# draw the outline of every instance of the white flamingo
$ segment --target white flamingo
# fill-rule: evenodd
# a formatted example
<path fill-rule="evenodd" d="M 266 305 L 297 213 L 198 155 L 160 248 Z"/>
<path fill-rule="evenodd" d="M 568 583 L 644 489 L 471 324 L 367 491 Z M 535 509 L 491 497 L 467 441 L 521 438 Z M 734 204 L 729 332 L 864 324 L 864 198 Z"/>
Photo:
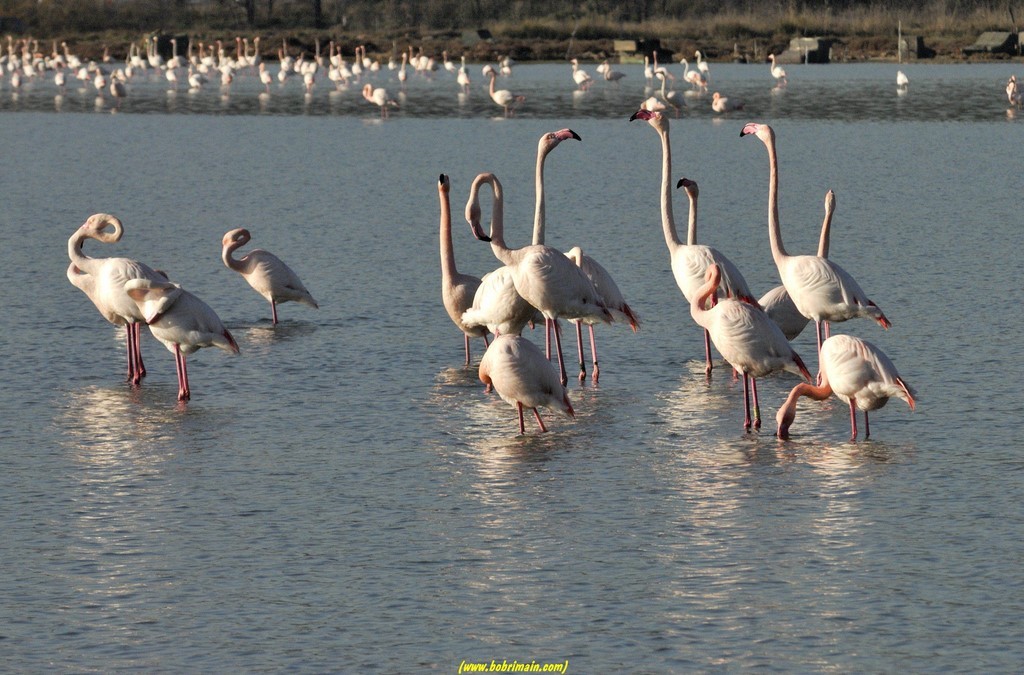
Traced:
<path fill-rule="evenodd" d="M 388 107 L 398 107 L 398 103 L 388 95 L 388 91 L 381 87 L 374 88 L 372 84 L 366 83 L 363 88 L 362 93 L 365 100 L 379 106 L 381 117 L 383 119 L 389 118 Z"/>
<path fill-rule="evenodd" d="M 685 99 L 680 92 L 673 90 L 667 90 L 667 73 L 662 70 L 658 70 L 655 75 L 661 80 L 661 86 L 660 93 L 662 102 L 673 109 L 678 118 L 680 110 L 686 107 Z"/>
<path fill-rule="evenodd" d="M 786 85 L 788 82 L 786 71 L 781 66 L 776 63 L 776 56 L 773 54 L 769 54 L 769 60 L 771 64 L 770 69 L 771 75 L 775 78 L 777 85 Z"/>
<path fill-rule="evenodd" d="M 294 271 L 275 255 L 262 249 L 253 249 L 239 259 L 232 257 L 235 251 L 249 242 L 251 238 L 250 232 L 244 228 L 236 228 L 226 233 L 222 239 L 222 260 L 226 267 L 241 274 L 248 284 L 271 304 L 273 325 L 278 323 L 276 305 L 282 303 L 292 301 L 318 309 L 318 304 Z"/>
<path fill-rule="evenodd" d="M 887 329 L 892 325 L 880 308 L 866 296 L 854 278 L 836 263 L 816 255 L 789 255 L 783 246 L 778 209 L 778 165 L 774 131 L 769 125 L 748 122 L 741 132 L 741 136 L 754 135 L 763 142 L 768 152 L 770 173 L 769 178 L 769 235 L 772 254 L 782 282 L 800 313 L 816 323 L 819 353 L 823 338 L 822 322 L 839 322 L 859 317 L 872 319 Z"/>
<path fill-rule="evenodd" d="M 897 70 L 896 80 L 897 88 L 900 90 L 906 90 L 909 84 L 909 80 L 906 74 L 901 70 Z"/>
<path fill-rule="evenodd" d="M 799 312 L 783 285 L 778 285 L 763 295 L 757 302 L 780 328 L 789 340 L 794 340 L 803 330 L 810 320 Z M 828 254 L 830 238 L 830 228 L 836 204 L 835 191 L 829 190 L 825 196 L 825 214 L 819 239 L 818 256 L 827 258 Z"/>
<path fill-rule="evenodd" d="M 712 102 L 711 106 L 713 111 L 717 113 L 724 113 L 732 111 L 741 110 L 744 108 L 744 103 L 738 100 L 723 96 L 718 92 L 714 92 L 712 96 Z"/>
<path fill-rule="evenodd" d="M 683 79 L 690 84 L 693 89 L 705 91 L 707 88 L 707 81 L 699 70 L 691 70 L 689 66 L 688 62 L 684 57 L 679 60 L 684 67 Z"/>
<path fill-rule="evenodd" d="M 662 113 L 640 110 L 629 119 L 645 119 L 660 136 L 662 145 L 662 178 L 660 186 L 661 217 L 664 237 L 670 256 L 671 266 L 676 283 L 687 302 L 691 302 L 697 291 L 705 281 L 706 269 L 713 264 L 718 264 L 722 274 L 718 298 L 730 297 L 753 301 L 753 297 L 745 279 L 733 263 L 714 247 L 696 244 L 697 202 L 699 191 L 696 183 L 687 179 L 678 180 L 677 187 L 684 187 L 690 202 L 690 209 L 686 244 L 678 236 L 672 208 L 671 177 L 672 169 L 668 119 Z M 705 331 L 706 374 L 710 374 L 713 368 L 710 349 L 710 335 Z"/>
<path fill-rule="evenodd" d="M 539 348 L 528 340 L 518 335 L 502 335 L 495 338 L 481 360 L 479 367 L 479 378 L 489 388 L 493 388 L 502 399 L 517 409 L 520 434 L 525 433 L 523 407 L 532 409 L 542 433 L 547 431 L 537 407 L 545 407 L 559 411 L 570 417 L 576 417 L 564 385 L 559 381 L 559 375 Z"/>
<path fill-rule="evenodd" d="M 475 294 L 482 283 L 480 278 L 459 272 L 456 265 L 451 229 L 452 225 L 450 202 L 450 179 L 446 174 L 440 174 L 438 188 L 440 203 L 440 248 L 442 301 L 450 318 L 464 335 L 465 365 L 469 365 L 471 360 L 470 345 L 470 337 L 483 337 L 486 346 L 488 330 L 486 325 L 469 325 L 463 321 L 463 314 L 472 307 Z"/>
<path fill-rule="evenodd" d="M 725 359 L 743 378 L 744 402 L 744 428 L 751 429 L 750 396 L 752 392 L 754 409 L 753 426 L 758 429 L 761 423 L 756 383 L 757 378 L 783 370 L 793 373 L 810 380 L 811 376 L 803 362 L 775 323 L 759 308 L 749 303 L 729 298 L 719 299 L 717 303 L 706 309 L 706 301 L 716 293 L 721 276 L 718 265 L 714 264 L 707 268 L 705 283 L 696 293 L 690 303 L 691 315 L 696 322 L 708 331 L 715 346 Z"/>
<path fill-rule="evenodd" d="M 475 294 L 472 307 L 462 318 L 466 324 L 486 325 L 493 334 L 519 334 L 528 323 L 540 320 L 536 309 L 522 298 L 515 290 L 510 268 L 504 266 L 484 276 L 480 287 Z M 562 141 L 570 139 L 582 140 L 572 129 L 564 129 L 543 134 L 538 141 L 535 170 L 535 214 L 531 244 L 545 244 L 546 216 L 544 182 L 544 169 L 547 157 Z"/>
<path fill-rule="evenodd" d="M 710 71 L 708 62 L 704 60 L 702 52 L 700 50 L 696 50 L 694 54 L 696 61 L 697 70 L 699 71 L 706 83 L 710 81 Z"/>
<path fill-rule="evenodd" d="M 591 76 L 586 71 L 579 67 L 578 59 L 574 58 L 570 61 L 572 68 L 572 77 L 579 90 L 586 91 L 593 81 Z"/>
<path fill-rule="evenodd" d="M 99 213 L 89 217 L 68 240 L 68 250 L 70 261 L 77 269 L 91 277 L 91 293 L 83 289 L 106 319 L 116 325 L 125 325 L 128 357 L 128 381 L 135 385 L 139 384 L 146 373 L 141 354 L 140 339 L 140 322 L 145 321 L 144 316 L 125 291 L 125 284 L 132 279 L 146 279 L 163 282 L 167 278 L 145 264 L 126 258 L 94 258 L 84 255 L 82 248 L 85 239 L 92 239 L 105 243 L 114 243 L 120 240 L 124 230 L 121 221 L 111 214 Z"/>
<path fill-rule="evenodd" d="M 567 379 L 562 353 L 560 336 L 553 324 L 557 318 L 601 321 L 609 324 L 614 318 L 600 298 L 592 283 L 580 269 L 561 252 L 545 245 L 532 245 L 512 250 L 504 244 L 503 205 L 502 186 L 494 174 L 484 173 L 477 176 L 472 185 L 470 197 L 466 207 L 466 217 L 476 237 L 491 244 L 492 251 L 499 260 L 510 267 L 516 291 L 545 316 L 545 322 L 554 332 L 559 364 L 560 381 L 564 384 Z M 485 183 L 490 185 L 494 194 L 494 207 L 492 215 L 490 238 L 484 234 L 480 225 L 479 187 Z"/>
<path fill-rule="evenodd" d="M 468 94 L 470 90 L 471 82 L 465 63 L 465 55 L 461 55 L 461 64 L 458 70 L 456 78 L 458 83 L 462 89 L 463 92 Z"/>
<path fill-rule="evenodd" d="M 912 411 L 915 407 L 914 390 L 901 378 L 891 360 L 879 349 L 870 342 L 848 335 L 834 335 L 824 341 L 820 354 L 820 367 L 821 381 L 819 386 L 803 383 L 794 387 L 777 413 L 776 418 L 778 426 L 777 437 L 788 440 L 791 426 L 795 418 L 798 399 L 803 396 L 821 401 L 834 394 L 850 407 L 851 441 L 857 438 L 856 410 L 864 411 L 864 439 L 870 438 L 868 412 L 883 407 L 890 398 L 898 398 L 907 402 Z"/>
<path fill-rule="evenodd" d="M 489 87 L 489 93 L 491 98 L 497 105 L 502 106 L 506 117 L 513 115 L 516 107 L 524 101 L 526 97 L 522 95 L 518 95 L 506 89 L 497 90 L 496 85 L 497 71 L 489 64 L 483 68 L 484 75 L 490 78 Z"/>
<path fill-rule="evenodd" d="M 125 284 L 125 290 L 143 314 L 152 334 L 174 354 L 179 387 L 178 401 L 190 400 L 190 390 L 185 356 L 205 347 L 215 346 L 231 353 L 239 353 L 238 345 L 212 308 L 193 294 L 170 282 L 145 279 L 133 279 Z"/>

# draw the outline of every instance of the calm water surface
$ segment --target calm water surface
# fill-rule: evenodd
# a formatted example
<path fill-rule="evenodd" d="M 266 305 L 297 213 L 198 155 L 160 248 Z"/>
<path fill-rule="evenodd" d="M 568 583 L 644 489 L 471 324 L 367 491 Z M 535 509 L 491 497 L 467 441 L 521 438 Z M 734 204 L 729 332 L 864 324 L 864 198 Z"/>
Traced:
<path fill-rule="evenodd" d="M 916 413 L 897 401 L 872 416 L 872 440 L 850 443 L 847 411 L 840 402 L 802 403 L 790 443 L 774 439 L 774 413 L 796 380 L 784 375 L 760 383 L 765 429 L 743 433 L 740 386 L 721 368 L 704 380 L 702 339 L 671 276 L 659 217 L 660 144 L 647 123 L 626 121 L 645 95 L 638 65 L 621 85 L 574 95 L 567 65 L 520 66 L 511 80 L 530 96 L 517 119 L 497 119 L 474 65 L 474 90 L 460 101 L 453 82 L 414 80 L 392 119 L 382 123 L 354 89 L 305 97 L 295 81 L 261 100 L 255 82 L 240 78 L 226 97 L 218 90 L 168 95 L 160 81 L 135 83 L 117 115 L 91 91 L 67 91 L 59 103 L 49 81 L 0 92 L 2 281 L 4 304 L 2 414 L 0 647 L 7 668 L 22 671 L 456 670 L 462 661 L 569 662 L 569 672 L 812 671 L 1018 671 L 1022 661 L 1024 469 L 1018 435 L 1020 306 L 1021 122 L 1006 109 L 1003 85 L 1016 66 L 907 66 L 911 90 L 897 96 L 894 65 L 790 67 L 790 86 L 774 93 L 766 67 L 711 65 L 715 86 L 747 101 L 747 111 L 715 118 L 699 97 L 672 125 L 674 173 L 701 184 L 700 239 L 725 251 L 760 293 L 777 283 L 766 236 L 767 161 L 763 145 L 738 134 L 748 120 L 771 122 L 780 142 L 782 231 L 791 252 L 815 249 L 826 189 L 839 197 L 830 251 L 894 321 L 891 331 L 861 320 L 836 327 L 877 343 L 920 394 Z M 548 159 L 548 240 L 564 250 L 577 244 L 607 267 L 645 323 L 637 335 L 620 326 L 599 329 L 601 385 L 569 383 L 577 420 L 546 415 L 551 433 L 517 435 L 514 410 L 481 390 L 474 367 L 462 368 L 462 342 L 439 302 L 437 176 L 451 175 L 459 270 L 480 275 L 498 266 L 487 245 L 473 240 L 460 216 L 470 182 L 481 171 L 493 171 L 505 182 L 507 238 L 518 245 L 529 239 L 537 138 L 567 126 L 584 140 L 563 143 Z M 87 254 L 131 256 L 167 272 L 214 307 L 242 346 L 238 357 L 206 349 L 189 358 L 193 401 L 178 405 L 172 355 L 147 334 L 142 341 L 150 376 L 138 390 L 123 384 L 123 338 L 65 278 L 67 238 L 91 213 L 118 214 L 126 234 L 116 246 L 87 242 Z M 265 302 L 218 259 L 221 236 L 239 225 L 297 269 L 322 309 L 286 304 L 274 328 Z M 795 347 L 813 364 L 813 335 L 803 334 Z M 685 225 L 686 201 L 676 193 L 675 220 Z"/>

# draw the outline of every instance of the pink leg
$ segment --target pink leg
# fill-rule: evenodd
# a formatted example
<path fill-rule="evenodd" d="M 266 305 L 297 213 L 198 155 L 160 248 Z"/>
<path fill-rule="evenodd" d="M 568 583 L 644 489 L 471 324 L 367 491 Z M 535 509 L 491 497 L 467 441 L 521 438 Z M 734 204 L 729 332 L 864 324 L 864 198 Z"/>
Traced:
<path fill-rule="evenodd" d="M 135 372 L 136 368 L 135 347 L 131 323 L 125 323 L 126 344 L 127 356 L 127 376 L 126 381 L 135 385 Z"/>
<path fill-rule="evenodd" d="M 851 398 L 849 405 L 850 409 L 851 431 L 851 436 L 850 440 L 855 442 L 857 435 L 856 412 L 856 406 L 855 401 Z"/>
<path fill-rule="evenodd" d="M 751 427 L 750 404 L 748 377 L 746 373 L 742 373 L 743 385 L 744 407 L 745 410 L 744 421 L 744 428 L 748 431 Z"/>
<path fill-rule="evenodd" d="M 547 359 L 550 360 L 551 358 L 551 326 L 545 318 L 545 354 Z"/>
<path fill-rule="evenodd" d="M 536 408 L 533 408 L 533 412 L 539 425 L 541 432 L 548 432 Z"/>
<path fill-rule="evenodd" d="M 579 378 L 580 382 L 585 381 L 586 377 L 582 338 L 582 323 L 577 321 L 575 325 L 578 349 L 579 369 L 580 367 Z"/>
<path fill-rule="evenodd" d="M 556 319 L 546 319 L 546 323 L 550 321 L 553 325 L 553 328 L 559 367 L 561 385 L 565 386 L 568 380 L 564 364 L 562 350 L 559 327 Z"/>
<path fill-rule="evenodd" d="M 596 345 L 595 334 L 593 325 L 588 326 L 590 337 L 590 342 L 592 355 L 593 367 L 592 372 L 594 384 L 598 383 L 599 374 L 598 355 Z"/>
<path fill-rule="evenodd" d="M 186 401 L 190 399 L 190 391 L 188 381 L 186 361 L 185 356 L 180 350 L 180 346 L 175 344 L 175 353 L 176 365 L 178 373 L 179 387 L 178 401 Z"/>
<path fill-rule="evenodd" d="M 870 436 L 869 420 L 868 415 L 868 411 L 864 411 L 864 439 L 868 439 Z"/>
<path fill-rule="evenodd" d="M 706 375 L 710 377 L 713 367 L 711 353 L 711 343 L 709 331 L 705 328 L 704 335 L 706 358 L 706 364 L 705 371 Z"/>
<path fill-rule="evenodd" d="M 271 303 L 272 311 L 272 322 L 275 326 L 278 322 L 278 319 L 276 309 L 276 303 L 272 299 Z"/>
<path fill-rule="evenodd" d="M 754 428 L 759 429 L 761 426 L 761 416 L 759 406 L 756 382 L 756 378 L 750 377 L 753 401 L 754 413 Z"/>
<path fill-rule="evenodd" d="M 136 370 L 138 371 L 140 378 L 146 376 L 147 372 L 143 362 L 141 351 L 141 323 L 136 323 L 134 328 L 135 348 L 137 363 Z"/>
<path fill-rule="evenodd" d="M 519 426 L 520 434 L 525 434 L 525 427 L 524 422 L 523 407 L 521 403 L 517 402 L 517 406 Z"/>
<path fill-rule="evenodd" d="M 465 361 L 465 365 L 468 366 L 471 360 L 470 345 L 470 339 L 469 335 L 464 333 L 464 339 Z"/>

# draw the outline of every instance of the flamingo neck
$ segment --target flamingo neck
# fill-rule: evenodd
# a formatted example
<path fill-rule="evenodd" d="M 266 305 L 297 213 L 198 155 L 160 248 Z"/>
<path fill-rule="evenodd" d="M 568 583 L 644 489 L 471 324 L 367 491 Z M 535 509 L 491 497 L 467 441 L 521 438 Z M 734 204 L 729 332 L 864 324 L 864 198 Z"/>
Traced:
<path fill-rule="evenodd" d="M 478 203 L 479 199 L 478 195 L 480 186 L 485 183 L 490 185 L 493 191 L 492 214 L 490 233 L 492 251 L 498 260 L 507 265 L 514 265 L 517 261 L 516 250 L 509 249 L 504 240 L 503 205 L 503 195 L 500 181 L 492 174 L 480 174 L 471 186 L 470 203 L 473 207 L 473 211 L 479 212 Z"/>
<path fill-rule="evenodd" d="M 671 149 L 668 129 L 658 130 L 661 137 L 663 153 L 661 195 L 661 207 L 663 231 L 667 246 L 672 254 L 682 243 L 677 234 L 672 208 L 671 179 L 672 168 L 671 161 Z"/>
<path fill-rule="evenodd" d="M 781 228 L 779 220 L 778 199 L 778 162 L 774 135 L 772 132 L 765 144 L 768 152 L 770 173 L 769 178 L 769 230 L 770 244 L 774 261 L 778 267 L 788 255 L 785 250 L 781 236 Z"/>
<path fill-rule="evenodd" d="M 535 187 L 536 197 L 532 244 L 545 244 L 546 224 L 545 195 L 544 192 L 544 166 L 546 157 L 551 148 L 540 147 L 538 150 L 535 174 Z"/>
<path fill-rule="evenodd" d="M 826 204 L 826 211 L 821 230 L 817 255 L 823 258 L 827 258 L 830 244 L 830 228 L 835 206 L 834 197 L 830 190 L 829 195 L 832 199 L 827 199 Z"/>
<path fill-rule="evenodd" d="M 246 272 L 246 265 L 240 260 L 235 259 L 232 254 L 238 249 L 244 245 L 249 241 L 249 237 L 243 237 L 230 243 L 222 248 L 222 260 L 229 269 L 242 273 Z"/>
<path fill-rule="evenodd" d="M 820 401 L 827 399 L 833 392 L 824 372 L 822 372 L 822 384 L 817 386 L 806 383 L 800 383 L 791 390 L 785 402 L 779 409 L 776 415 L 780 438 L 788 438 L 789 428 L 795 419 L 798 399 L 804 396 Z"/>
<path fill-rule="evenodd" d="M 442 279 L 451 280 L 457 273 L 451 229 L 451 214 L 449 192 L 440 189 L 440 254 L 442 274 Z"/>
<path fill-rule="evenodd" d="M 687 245 L 692 246 L 696 244 L 697 214 L 698 202 L 697 197 L 688 190 L 687 189 L 687 194 L 689 201 L 690 209 L 689 214 L 687 234 Z"/>

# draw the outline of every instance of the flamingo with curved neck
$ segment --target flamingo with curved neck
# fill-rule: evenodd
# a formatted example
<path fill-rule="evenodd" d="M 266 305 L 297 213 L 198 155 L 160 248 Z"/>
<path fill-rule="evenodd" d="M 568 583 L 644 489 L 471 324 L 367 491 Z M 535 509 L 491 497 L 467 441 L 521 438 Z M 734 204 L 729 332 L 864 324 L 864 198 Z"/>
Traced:
<path fill-rule="evenodd" d="M 697 200 L 699 191 L 696 183 L 684 178 L 677 182 L 677 187 L 684 187 L 690 202 L 690 209 L 686 243 L 681 240 L 678 234 L 673 213 L 671 192 L 672 154 L 669 133 L 669 120 L 662 113 L 640 109 L 629 120 L 641 119 L 648 122 L 660 136 L 662 148 L 662 177 L 660 187 L 661 218 L 664 237 L 670 256 L 671 266 L 676 283 L 687 302 L 691 301 L 697 291 L 704 284 L 706 271 L 711 264 L 717 264 L 721 272 L 721 279 L 715 298 L 733 297 L 756 304 L 748 285 L 737 267 L 723 254 L 713 247 L 697 244 Z M 710 349 L 710 335 L 705 330 L 706 374 L 710 375 L 713 368 Z"/>
<path fill-rule="evenodd" d="M 125 284 L 132 279 L 147 279 L 164 282 L 167 278 L 145 264 L 126 258 L 93 258 L 84 254 L 82 245 L 86 239 L 92 239 L 105 243 L 114 243 L 120 240 L 123 234 L 123 226 L 120 220 L 111 214 L 99 213 L 89 217 L 68 240 L 68 252 L 71 263 L 76 269 L 90 277 L 91 293 L 81 286 L 69 274 L 69 279 L 87 294 L 106 319 L 116 325 L 125 325 L 128 361 L 127 380 L 137 386 L 146 373 L 141 353 L 141 324 L 146 319 L 124 289 Z"/>
<path fill-rule="evenodd" d="M 544 315 L 546 323 L 551 324 L 558 318 L 601 321 L 609 324 L 614 319 L 587 276 L 561 252 L 545 245 L 531 245 L 515 249 L 509 248 L 504 241 L 503 196 L 500 182 L 491 172 L 477 175 L 471 187 L 470 197 L 466 207 L 466 218 L 477 238 L 491 243 L 492 251 L 500 261 L 511 268 L 511 274 L 516 291 L 529 303 Z M 484 234 L 480 224 L 479 188 L 485 184 L 490 185 L 494 196 L 490 237 Z M 567 381 L 559 333 L 554 332 L 558 356 L 560 376 L 563 386 Z"/>
<path fill-rule="evenodd" d="M 222 259 L 226 267 L 241 274 L 248 284 L 271 304 L 272 312 L 272 323 L 276 325 L 278 321 L 276 306 L 281 303 L 293 301 L 318 309 L 318 304 L 294 271 L 275 255 L 262 249 L 254 249 L 239 259 L 233 258 L 233 253 L 251 240 L 251 233 L 246 228 L 237 228 L 226 233 L 222 239 Z"/>
<path fill-rule="evenodd" d="M 879 349 L 870 342 L 849 335 L 834 335 L 825 340 L 822 346 L 820 357 L 820 384 L 816 386 L 805 383 L 798 384 L 790 392 L 785 402 L 777 412 L 776 419 L 778 425 L 777 436 L 784 440 L 789 439 L 789 430 L 796 416 L 797 401 L 804 396 L 821 402 L 833 394 L 849 405 L 851 428 L 851 442 L 857 438 L 856 409 L 864 412 L 864 439 L 869 438 L 870 434 L 868 412 L 883 407 L 890 398 L 899 398 L 907 402 L 911 410 L 915 409 L 914 391 L 899 375 L 891 360 Z"/>
<path fill-rule="evenodd" d="M 782 241 L 778 204 L 778 161 L 774 130 L 766 124 L 748 123 L 741 131 L 740 136 L 754 135 L 763 142 L 768 152 L 769 166 L 768 222 L 771 251 L 782 282 L 800 313 L 816 323 L 819 357 L 823 338 L 822 323 L 829 321 L 839 322 L 859 317 L 870 318 L 887 330 L 892 325 L 880 308 L 868 298 L 854 278 L 836 263 L 821 256 L 811 255 L 788 255 Z"/>

